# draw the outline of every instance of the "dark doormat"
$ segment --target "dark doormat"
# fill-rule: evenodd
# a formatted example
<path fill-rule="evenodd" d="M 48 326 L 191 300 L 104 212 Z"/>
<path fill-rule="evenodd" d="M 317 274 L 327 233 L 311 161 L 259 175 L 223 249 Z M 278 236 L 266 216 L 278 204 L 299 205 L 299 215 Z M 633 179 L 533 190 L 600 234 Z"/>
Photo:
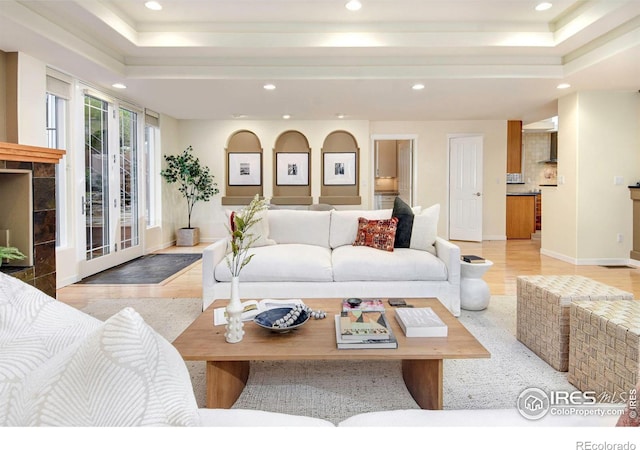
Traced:
<path fill-rule="evenodd" d="M 202 254 L 149 254 L 106 270 L 85 278 L 78 282 L 80 284 L 157 284 L 168 278 L 186 267 L 202 258 Z"/>
<path fill-rule="evenodd" d="M 635 269 L 635 267 L 627 265 L 603 265 L 599 266 L 602 267 L 612 269 Z"/>

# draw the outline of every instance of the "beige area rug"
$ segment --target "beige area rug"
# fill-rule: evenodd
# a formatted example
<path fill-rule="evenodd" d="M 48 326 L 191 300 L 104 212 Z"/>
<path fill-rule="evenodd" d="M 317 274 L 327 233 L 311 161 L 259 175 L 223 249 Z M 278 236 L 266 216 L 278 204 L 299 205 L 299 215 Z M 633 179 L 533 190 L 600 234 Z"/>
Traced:
<path fill-rule="evenodd" d="M 418 408 L 403 383 L 399 362 L 390 361 L 280 362 L 253 362 L 247 386 L 233 408 L 257 409 L 322 418 L 337 423 L 355 414 L 370 411 Z M 455 409 L 514 408 L 519 393 L 527 387 L 536 387 L 546 390 L 576 390 L 566 379 L 566 373 L 556 371 L 515 339 L 516 301 L 515 296 L 493 296 L 489 307 L 483 311 L 462 311 L 460 320 L 492 354 L 490 359 L 444 360 L 444 409 Z M 135 308 L 151 326 L 171 342 L 200 314 L 201 299 L 144 299 L 106 300 L 94 301 L 82 310 L 103 320 L 127 306 Z M 204 362 L 187 362 L 199 406 L 204 406 L 205 390 Z"/>

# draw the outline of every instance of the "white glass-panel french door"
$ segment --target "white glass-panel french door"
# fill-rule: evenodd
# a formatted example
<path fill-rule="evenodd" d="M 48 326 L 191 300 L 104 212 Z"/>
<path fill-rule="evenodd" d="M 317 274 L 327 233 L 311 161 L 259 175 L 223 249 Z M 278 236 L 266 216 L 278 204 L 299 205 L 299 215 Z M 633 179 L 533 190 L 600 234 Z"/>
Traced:
<path fill-rule="evenodd" d="M 91 95 L 85 95 L 84 110 L 85 143 L 84 148 L 84 186 L 82 200 L 85 233 L 79 237 L 84 239 L 84 260 L 80 263 L 80 276 L 85 277 L 142 255 L 141 237 L 142 233 L 142 222 L 140 216 L 140 182 L 139 177 L 140 157 L 141 125 L 138 112 Z"/>

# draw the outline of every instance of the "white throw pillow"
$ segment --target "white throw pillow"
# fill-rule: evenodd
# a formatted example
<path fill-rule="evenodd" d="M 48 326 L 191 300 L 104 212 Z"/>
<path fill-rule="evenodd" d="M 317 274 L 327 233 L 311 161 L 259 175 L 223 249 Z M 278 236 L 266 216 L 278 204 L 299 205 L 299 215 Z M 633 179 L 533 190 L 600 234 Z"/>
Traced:
<path fill-rule="evenodd" d="M 263 210 L 257 214 L 258 222 L 247 230 L 247 234 L 253 234 L 257 238 L 251 247 L 257 247 L 277 244 L 274 240 L 269 238 L 269 229 L 268 210 Z M 231 210 L 224 210 L 227 218 L 227 227 L 230 227 Z"/>
<path fill-rule="evenodd" d="M 41 365 L 60 351 L 76 341 L 85 337 L 99 327 L 102 322 L 68 305 L 58 301 L 32 286 L 0 272 L 0 386 L 9 381 L 19 379 Z"/>
<path fill-rule="evenodd" d="M 8 412 L 2 425 L 21 426 L 155 426 L 161 425 L 192 426 L 200 424 L 189 373 L 183 359 L 174 347 L 145 323 L 141 316 L 131 308 L 125 308 L 104 322 L 102 326 L 82 340 L 62 350 L 46 363 L 26 376 L 20 385 L 14 386 L 8 397 Z"/>
<path fill-rule="evenodd" d="M 318 211 L 290 210 L 282 209 L 280 210 L 269 210 L 268 214 L 269 230 L 269 237 L 279 244 L 304 244 L 321 246 L 327 248 L 329 247 L 329 234 L 331 215 L 331 211 Z"/>
<path fill-rule="evenodd" d="M 411 249 L 417 249 L 427 251 L 435 255 L 436 253 L 435 246 L 435 242 L 437 235 L 438 222 L 439 220 L 440 204 L 436 204 L 425 209 L 419 214 L 414 216 L 410 246 Z"/>

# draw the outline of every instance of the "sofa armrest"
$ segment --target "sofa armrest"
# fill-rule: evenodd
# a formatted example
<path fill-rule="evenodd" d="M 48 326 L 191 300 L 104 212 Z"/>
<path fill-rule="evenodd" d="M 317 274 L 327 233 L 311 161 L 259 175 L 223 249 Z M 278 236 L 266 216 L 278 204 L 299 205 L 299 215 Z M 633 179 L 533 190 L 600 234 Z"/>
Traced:
<path fill-rule="evenodd" d="M 459 285 L 460 281 L 460 248 L 456 245 L 440 237 L 437 237 L 435 242 L 436 254 L 438 258 L 442 260 L 447 268 L 449 282 L 455 285 Z"/>
<path fill-rule="evenodd" d="M 217 282 L 215 278 L 215 267 L 224 259 L 227 252 L 228 242 L 228 238 L 224 238 L 219 240 L 208 246 L 203 250 L 202 259 L 202 287 L 203 311 L 215 299 L 213 295 Z"/>

